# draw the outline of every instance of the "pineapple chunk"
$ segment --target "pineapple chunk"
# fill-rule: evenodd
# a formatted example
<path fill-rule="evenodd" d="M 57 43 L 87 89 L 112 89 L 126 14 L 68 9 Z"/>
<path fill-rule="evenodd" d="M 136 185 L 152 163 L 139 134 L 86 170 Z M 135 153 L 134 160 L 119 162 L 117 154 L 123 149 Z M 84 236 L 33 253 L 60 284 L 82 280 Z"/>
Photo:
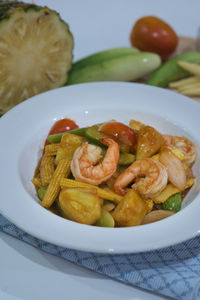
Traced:
<path fill-rule="evenodd" d="M 143 158 L 150 157 L 158 152 L 163 144 L 164 144 L 164 139 L 160 133 L 152 127 L 150 126 L 142 126 L 138 134 L 138 139 L 136 151 L 136 159 L 138 160 Z"/>
<path fill-rule="evenodd" d="M 68 189 L 63 189 L 60 194 L 59 197 L 58 207 L 61 212 L 62 216 L 79 223 L 86 224 L 90 225 L 95 223 L 100 218 L 101 214 L 101 206 L 100 199 L 97 195 L 97 192 L 93 189 L 70 188 Z"/>
<path fill-rule="evenodd" d="M 122 201 L 119 203 L 115 209 L 111 214 L 114 220 L 117 227 L 122 227 L 135 226 L 140 225 L 143 219 L 147 212 L 147 206 L 145 201 L 139 196 L 135 190 L 131 189 L 129 189 L 126 194 Z"/>
<path fill-rule="evenodd" d="M 76 149 L 83 143 L 84 139 L 83 137 L 68 133 L 64 133 L 63 135 L 57 151 L 56 158 L 56 164 L 62 159 L 67 159 L 71 160 Z"/>

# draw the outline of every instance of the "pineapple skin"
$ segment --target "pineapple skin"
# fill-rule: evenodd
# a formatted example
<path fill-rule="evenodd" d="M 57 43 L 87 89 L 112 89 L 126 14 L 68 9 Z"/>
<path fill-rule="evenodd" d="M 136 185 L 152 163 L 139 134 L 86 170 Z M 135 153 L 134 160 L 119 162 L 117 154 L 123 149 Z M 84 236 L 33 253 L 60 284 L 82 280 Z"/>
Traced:
<path fill-rule="evenodd" d="M 23 98 L 14 99 L 13 103 L 8 103 L 8 105 L 1 105 L 1 93 L 0 96 L 0 116 L 7 112 L 9 110 L 14 106 L 23 101 L 33 96 L 46 91 L 66 85 L 68 80 L 68 75 L 72 67 L 73 56 L 74 40 L 72 32 L 70 30 L 69 26 L 61 17 L 59 13 L 54 10 L 51 9 L 46 6 L 39 6 L 35 4 L 31 3 L 19 2 L 0 2 L 0 35 L 1 33 L 1 22 L 7 21 L 9 22 L 15 14 L 17 14 L 22 13 L 20 14 L 26 13 L 24 14 L 31 12 L 31 11 L 38 12 L 44 11 L 44 14 L 56 14 L 59 20 L 65 27 L 65 29 L 68 35 L 68 39 L 71 39 L 70 42 L 71 43 L 69 52 L 71 52 L 69 56 L 69 63 L 66 69 L 65 76 L 59 84 L 54 84 L 52 87 L 50 86 L 47 88 L 38 92 L 33 93 L 28 96 L 23 96 Z M 0 89 L 1 87 L 1 79 L 0 81 Z"/>

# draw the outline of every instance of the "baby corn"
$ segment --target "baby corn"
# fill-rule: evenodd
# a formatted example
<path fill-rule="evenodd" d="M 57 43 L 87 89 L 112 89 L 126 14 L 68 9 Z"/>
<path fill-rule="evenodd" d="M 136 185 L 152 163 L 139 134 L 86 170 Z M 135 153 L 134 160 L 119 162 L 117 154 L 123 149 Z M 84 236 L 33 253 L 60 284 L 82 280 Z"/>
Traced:
<path fill-rule="evenodd" d="M 200 76 L 200 65 L 196 64 L 183 61 L 179 61 L 178 64 L 181 67 L 190 73 L 194 75 Z"/>
<path fill-rule="evenodd" d="M 123 198 L 123 197 L 113 192 L 104 190 L 104 189 L 96 187 L 96 186 L 89 184 L 81 182 L 79 182 L 75 180 L 63 178 L 62 180 L 61 178 L 60 184 L 61 188 L 92 188 L 97 190 L 97 193 L 99 197 L 104 199 L 112 201 L 116 203 L 119 203 Z"/>
<path fill-rule="evenodd" d="M 49 184 L 43 199 L 41 203 L 42 206 L 48 208 L 52 205 L 59 193 L 60 189 L 60 182 L 62 178 L 69 176 L 70 172 L 70 161 L 65 159 L 63 159 L 59 161 L 59 162 L 52 178 Z"/>
<path fill-rule="evenodd" d="M 61 144 L 48 144 L 50 145 L 46 145 L 45 148 L 45 154 L 49 156 L 53 156 L 56 155 L 59 148 L 59 145 Z"/>
<path fill-rule="evenodd" d="M 153 208 L 154 203 L 152 199 L 146 199 L 145 201 L 147 208 L 147 214 L 151 212 Z"/>
<path fill-rule="evenodd" d="M 174 82 L 170 83 L 169 86 L 170 88 L 174 89 L 178 92 L 187 96 L 200 96 L 200 65 L 192 63 L 185 62 L 183 61 L 179 61 L 178 64 L 179 66 L 190 73 L 191 73 L 191 77 Z"/>
<path fill-rule="evenodd" d="M 45 154 L 44 154 L 41 160 L 40 169 L 40 177 L 42 186 L 45 186 L 49 184 L 53 176 L 54 172 L 54 157 L 52 156 L 48 156 Z"/>
<path fill-rule="evenodd" d="M 185 89 L 181 91 L 180 92 L 180 93 L 185 95 L 188 96 L 200 96 L 200 86 L 197 87 L 192 89 Z"/>
<path fill-rule="evenodd" d="M 184 87 L 191 84 L 199 83 L 200 81 L 200 76 L 194 76 L 190 77 L 186 79 L 179 80 L 174 82 L 171 82 L 169 85 L 170 88 L 179 88 Z"/>

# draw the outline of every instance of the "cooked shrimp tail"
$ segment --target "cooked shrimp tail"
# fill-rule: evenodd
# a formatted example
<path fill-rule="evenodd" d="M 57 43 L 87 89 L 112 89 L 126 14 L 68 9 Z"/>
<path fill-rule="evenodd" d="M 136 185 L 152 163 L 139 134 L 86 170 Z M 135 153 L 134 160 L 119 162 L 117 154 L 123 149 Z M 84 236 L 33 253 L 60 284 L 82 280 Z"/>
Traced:
<path fill-rule="evenodd" d="M 165 140 L 165 146 L 170 149 L 174 148 L 178 148 L 184 155 L 184 157 L 183 161 L 187 166 L 191 166 L 194 162 L 197 156 L 197 150 L 195 144 L 187 138 L 186 137 L 182 137 L 169 135 L 163 135 L 163 137 Z"/>
<path fill-rule="evenodd" d="M 100 163 L 101 157 L 101 148 L 97 146 L 86 143 L 82 144 L 75 152 L 71 163 L 71 167 L 72 173 L 76 180 L 92 184 L 97 185 L 105 181 L 111 177 L 116 171 L 119 158 L 119 145 L 113 140 L 109 138 L 101 138 L 101 142 L 108 146 L 104 159 Z"/>
<path fill-rule="evenodd" d="M 150 158 L 145 158 L 135 162 L 130 166 L 121 174 L 119 176 L 115 182 L 114 187 L 115 191 L 123 195 L 125 194 L 125 187 L 135 180 L 137 181 L 131 186 L 138 192 L 145 198 L 152 198 L 154 197 L 165 188 L 167 184 L 168 178 L 166 167 L 159 162 Z"/>

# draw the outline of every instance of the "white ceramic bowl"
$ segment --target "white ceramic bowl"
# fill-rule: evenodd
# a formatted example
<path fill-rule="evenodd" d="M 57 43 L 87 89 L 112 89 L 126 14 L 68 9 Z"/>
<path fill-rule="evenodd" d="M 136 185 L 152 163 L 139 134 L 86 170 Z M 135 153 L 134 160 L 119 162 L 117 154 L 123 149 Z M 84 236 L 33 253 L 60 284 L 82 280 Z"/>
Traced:
<path fill-rule="evenodd" d="M 188 98 L 164 89 L 134 83 L 104 82 L 75 85 L 58 89 L 38 95 L 22 103 L 11 110 L 0 119 L 0 134 L 1 138 L 0 155 L 0 173 L 1 191 L 0 212 L 11 221 L 26 232 L 38 238 L 54 244 L 70 248 L 88 251 L 108 253 L 127 253 L 152 250 L 172 245 L 193 237 L 199 233 L 200 227 L 200 198 L 199 194 L 200 172 L 200 161 L 198 156 L 194 166 L 195 175 L 197 179 L 195 184 L 188 194 L 183 203 L 182 210 L 175 215 L 158 222 L 142 226 L 123 228 L 104 228 L 84 225 L 70 221 L 60 217 L 41 207 L 31 182 L 44 140 L 52 124 L 57 120 L 63 117 L 68 117 L 75 120 L 80 127 L 114 119 L 127 123 L 132 118 L 153 126 L 162 133 L 187 136 L 194 141 L 199 149 L 200 105 L 196 102 Z"/>

